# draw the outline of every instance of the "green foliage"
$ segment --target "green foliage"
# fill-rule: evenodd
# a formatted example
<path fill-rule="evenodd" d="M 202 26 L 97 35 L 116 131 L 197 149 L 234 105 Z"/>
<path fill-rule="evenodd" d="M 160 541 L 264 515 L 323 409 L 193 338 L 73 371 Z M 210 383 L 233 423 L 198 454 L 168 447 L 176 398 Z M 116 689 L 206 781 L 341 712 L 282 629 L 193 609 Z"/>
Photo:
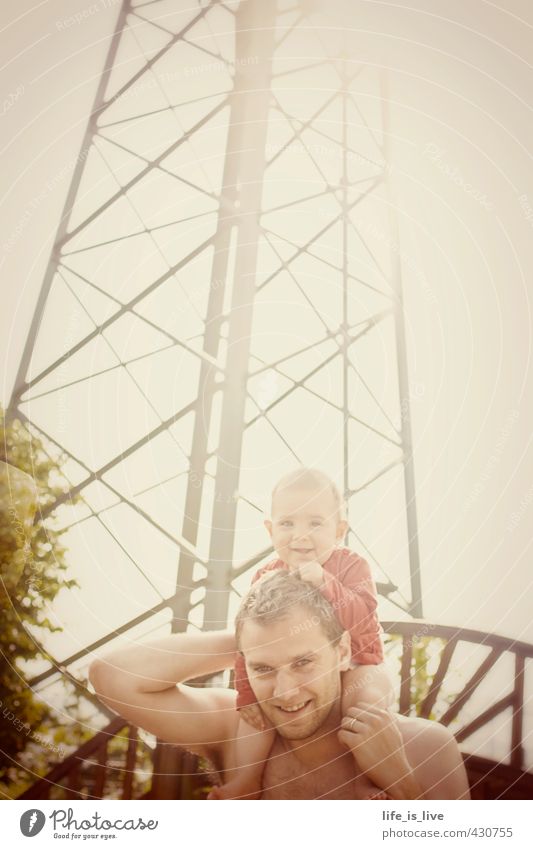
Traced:
<path fill-rule="evenodd" d="M 412 702 L 416 707 L 417 716 L 419 715 L 422 702 L 427 694 L 433 677 L 429 672 L 430 661 L 431 657 L 430 652 L 431 644 L 435 641 L 430 637 L 425 636 L 416 638 L 413 642 L 412 652 L 413 656 L 411 687 L 411 696 Z M 428 718 L 434 719 L 433 713 Z"/>
<path fill-rule="evenodd" d="M 38 699 L 26 685 L 22 670 L 26 661 L 50 658 L 36 646 L 30 629 L 41 629 L 48 632 L 60 630 L 47 616 L 46 610 L 62 588 L 71 588 L 76 582 L 68 579 L 64 548 L 61 542 L 61 531 L 56 530 L 41 517 L 41 512 L 54 503 L 63 490 L 59 485 L 61 461 L 51 459 L 41 442 L 33 436 L 19 420 L 7 423 L 0 409 L 0 598 L 0 747 L 2 754 L 0 765 L 0 792 L 11 797 L 19 787 L 22 771 L 15 766 L 30 758 L 32 772 L 43 772 L 55 758 L 51 728 L 58 723 L 52 709 Z M 77 695 L 72 691 L 70 697 L 77 701 Z M 34 522 L 36 507 L 39 512 Z"/>
<path fill-rule="evenodd" d="M 440 638 L 429 635 L 421 635 L 412 637 L 411 651 L 410 682 L 410 702 L 413 714 L 420 716 L 422 704 L 432 683 L 443 650 L 446 642 Z M 397 654 L 398 662 L 400 668 L 403 642 L 401 635 L 389 635 L 386 641 L 386 645 L 392 654 Z M 439 696 L 439 701 L 449 704 L 454 698 L 453 694 L 440 691 Z M 427 718 L 434 720 L 438 718 L 433 710 Z"/>

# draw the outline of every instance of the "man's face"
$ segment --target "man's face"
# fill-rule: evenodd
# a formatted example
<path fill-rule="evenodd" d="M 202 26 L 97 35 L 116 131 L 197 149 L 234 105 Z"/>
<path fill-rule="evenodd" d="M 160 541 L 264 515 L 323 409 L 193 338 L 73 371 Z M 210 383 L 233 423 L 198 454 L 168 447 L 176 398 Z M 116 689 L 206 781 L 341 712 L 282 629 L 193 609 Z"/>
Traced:
<path fill-rule="evenodd" d="M 240 643 L 245 659 L 247 672 L 251 686 L 263 712 L 282 737 L 291 740 L 301 740 L 311 737 L 323 724 L 334 706 L 339 703 L 341 688 L 340 671 L 348 668 L 350 656 L 350 640 L 344 638 L 335 646 L 330 645 L 317 616 L 304 607 L 298 606 L 291 610 L 287 617 L 275 623 L 263 625 L 251 620 L 243 624 Z"/>
<path fill-rule="evenodd" d="M 338 509 L 333 493 L 329 488 L 309 489 L 294 487 L 276 493 L 272 506 L 272 520 L 264 522 L 279 557 L 290 567 L 295 567 L 304 561 L 317 561 L 322 565 L 328 560 L 336 545 L 342 538 L 346 530 L 346 523 L 339 518 Z"/>

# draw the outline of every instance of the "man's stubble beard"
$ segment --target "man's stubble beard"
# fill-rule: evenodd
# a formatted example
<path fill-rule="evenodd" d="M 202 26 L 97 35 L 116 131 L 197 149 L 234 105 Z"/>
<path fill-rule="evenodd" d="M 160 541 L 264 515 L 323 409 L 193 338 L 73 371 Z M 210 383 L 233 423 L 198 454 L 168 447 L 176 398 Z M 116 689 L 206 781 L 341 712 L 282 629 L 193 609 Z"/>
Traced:
<path fill-rule="evenodd" d="M 265 710 L 265 706 L 262 706 L 263 711 L 273 726 L 277 734 L 284 739 L 289 740 L 302 740 L 313 737 L 320 729 L 324 735 L 340 724 L 340 688 L 339 686 L 338 691 L 332 701 L 313 710 L 308 719 L 308 724 L 306 723 L 299 727 L 291 728 L 290 721 L 285 724 L 282 722 L 278 725 L 273 722 L 273 717 Z M 336 716 L 337 710 L 339 715 Z"/>

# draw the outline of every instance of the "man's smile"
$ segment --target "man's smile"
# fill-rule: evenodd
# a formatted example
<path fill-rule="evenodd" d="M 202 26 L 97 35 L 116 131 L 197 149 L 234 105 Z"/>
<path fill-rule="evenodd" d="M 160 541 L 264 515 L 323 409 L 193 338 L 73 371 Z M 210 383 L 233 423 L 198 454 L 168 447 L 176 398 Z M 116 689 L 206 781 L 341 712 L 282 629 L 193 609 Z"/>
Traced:
<path fill-rule="evenodd" d="M 303 711 L 311 702 L 311 700 L 307 700 L 299 703 L 295 705 L 289 706 L 276 705 L 274 706 L 285 713 L 297 713 Z"/>

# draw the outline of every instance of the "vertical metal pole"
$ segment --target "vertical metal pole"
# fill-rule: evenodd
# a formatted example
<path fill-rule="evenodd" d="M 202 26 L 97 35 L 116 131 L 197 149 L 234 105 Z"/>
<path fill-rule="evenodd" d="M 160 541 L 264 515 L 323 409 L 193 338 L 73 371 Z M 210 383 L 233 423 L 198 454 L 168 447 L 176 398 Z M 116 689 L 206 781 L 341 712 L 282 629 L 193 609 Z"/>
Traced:
<path fill-rule="evenodd" d="M 403 308 L 402 270 L 399 246 L 399 230 L 393 193 L 390 182 L 390 176 L 387 171 L 386 182 L 389 206 L 389 226 L 391 238 L 391 284 L 395 295 L 393 309 L 397 350 L 397 361 L 401 419 L 401 438 L 403 449 L 404 486 L 405 492 L 411 590 L 410 614 L 418 619 L 423 616 L 419 547 L 414 464 L 410 412 L 410 399 L 408 365 Z M 383 73 L 381 79 L 384 159 L 388 166 L 390 160 L 390 144 L 389 103 L 386 77 Z"/>
<path fill-rule="evenodd" d="M 218 356 L 225 293 L 228 282 L 228 269 L 231 235 L 235 220 L 232 214 L 236 210 L 238 167 L 238 144 L 240 129 L 237 119 L 238 97 L 234 92 L 231 98 L 229 125 L 222 184 L 219 220 L 214 240 L 214 253 L 204 336 L 204 351 L 214 358 Z M 208 454 L 207 447 L 211 425 L 213 399 L 216 391 L 223 391 L 215 382 L 215 369 L 203 359 L 200 371 L 197 408 L 191 449 L 190 468 L 181 535 L 196 547 L 198 536 L 198 524 L 204 488 L 205 466 Z M 194 587 L 193 580 L 194 556 L 183 548 L 179 560 L 176 593 L 172 606 L 173 613 L 172 632 L 186 631 L 190 607 L 190 596 Z M 183 592 L 184 588 L 190 592 Z"/>
<path fill-rule="evenodd" d="M 236 507 L 235 494 L 239 484 L 251 330 L 256 282 L 255 278 L 259 233 L 259 220 L 265 157 L 265 148 L 270 100 L 271 60 L 274 47 L 275 0 L 249 0 L 241 4 L 237 15 L 236 94 L 233 118 L 239 130 L 239 182 L 236 257 L 229 329 L 225 388 L 223 402 L 215 490 L 215 499 L 205 604 L 204 629 L 221 629 L 226 627 L 232 569 Z"/>
<path fill-rule="evenodd" d="M 233 397 L 228 403 L 228 394 L 234 394 L 236 369 L 247 366 L 248 351 L 238 352 L 234 344 L 251 322 L 238 308 L 240 281 L 250 268 L 247 295 L 250 310 L 253 300 L 254 278 L 258 234 L 257 223 L 262 181 L 253 185 L 264 164 L 263 155 L 268 105 L 262 103 L 268 96 L 275 10 L 274 0 L 260 4 L 255 0 L 250 0 L 239 7 L 236 18 L 235 87 L 230 99 L 230 117 L 221 195 L 220 219 L 214 241 L 215 248 L 204 339 L 204 350 L 214 358 L 218 355 L 225 292 L 230 283 L 228 279 L 232 229 L 237 229 L 237 255 L 230 324 L 220 441 L 221 451 L 227 450 L 232 442 L 234 429 L 242 428 L 244 423 L 245 379 L 242 387 L 242 419 L 235 417 L 241 403 Z M 195 546 L 198 538 L 198 522 L 202 501 L 213 400 L 217 388 L 213 367 L 203 362 L 200 374 L 198 403 L 192 447 L 182 535 Z M 232 549 L 235 520 L 235 504 L 227 516 L 221 506 L 231 507 L 238 482 L 242 436 L 231 450 L 232 462 L 237 475 L 229 482 L 221 472 L 220 452 L 216 484 L 212 533 L 227 534 L 227 550 Z M 183 549 L 180 554 L 175 601 L 173 605 L 173 631 L 185 631 L 190 610 L 190 595 L 194 587 L 193 581 L 194 557 Z M 210 547 L 210 564 L 220 545 L 219 538 Z M 271 27 L 265 37 L 263 33 L 268 18 Z M 210 576 L 208 580 L 206 608 L 210 597 Z M 244 320 L 242 330 L 235 326 Z M 231 569 L 231 554 L 226 558 Z M 259 120 L 259 129 L 253 125 Z M 205 628 L 215 627 L 204 623 Z"/>
<path fill-rule="evenodd" d="M 343 398 L 343 495 L 345 499 L 349 489 L 348 470 L 350 461 L 349 450 L 349 434 L 348 430 L 349 414 L 349 397 L 348 338 L 348 211 L 347 128 L 347 76 L 343 51 L 342 56 L 342 79 L 343 83 L 342 100 L 342 200 L 343 215 L 342 220 L 343 244 L 342 271 L 343 280 L 342 329 L 343 341 L 342 346 Z M 349 519 L 348 505 L 346 518 Z"/>

